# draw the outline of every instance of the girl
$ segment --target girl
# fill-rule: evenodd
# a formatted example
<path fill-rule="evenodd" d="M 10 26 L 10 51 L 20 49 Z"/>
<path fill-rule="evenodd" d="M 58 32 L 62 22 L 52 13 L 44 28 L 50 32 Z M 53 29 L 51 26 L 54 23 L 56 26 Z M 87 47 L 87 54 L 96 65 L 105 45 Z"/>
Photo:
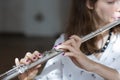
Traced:
<path fill-rule="evenodd" d="M 55 48 L 58 49 L 62 49 L 66 52 L 63 54 L 61 54 L 49 60 L 45 66 L 41 74 L 37 76 L 36 75 L 38 71 L 38 67 L 42 67 L 38 66 L 24 73 L 19 76 L 20 80 L 28 80 L 32 79 L 41 80 L 120 80 L 120 47 L 117 46 L 120 46 L 120 32 L 119 25 L 110 30 L 106 31 L 95 37 L 83 43 L 81 43 L 81 38 L 79 37 L 82 37 L 98 29 L 111 22 L 120 18 L 120 0 L 73 0 L 72 2 L 71 15 L 70 13 L 69 23 L 67 26 L 65 33 L 60 36 L 55 43 Z M 27 53 L 23 59 L 19 60 L 16 57 L 15 63 L 16 61 L 16 65 L 23 64 L 29 64 L 35 61 L 39 58 L 41 57 L 39 52 L 37 51 L 36 51 L 32 53 Z"/>

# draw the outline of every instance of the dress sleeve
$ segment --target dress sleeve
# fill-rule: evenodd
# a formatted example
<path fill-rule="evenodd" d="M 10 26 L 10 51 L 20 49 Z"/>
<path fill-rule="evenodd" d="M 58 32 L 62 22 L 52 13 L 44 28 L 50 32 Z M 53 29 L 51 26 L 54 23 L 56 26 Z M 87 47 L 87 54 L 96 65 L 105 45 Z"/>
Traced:
<path fill-rule="evenodd" d="M 57 56 L 56 56 L 53 58 L 47 61 L 47 62 L 43 70 L 40 75 L 39 74 L 36 78 L 36 80 L 62 80 L 62 67 L 61 63 L 62 65 L 61 59 L 62 55 L 61 54 Z M 54 45 L 57 45 L 63 42 L 64 40 L 64 35 L 62 34 L 56 41 Z"/>

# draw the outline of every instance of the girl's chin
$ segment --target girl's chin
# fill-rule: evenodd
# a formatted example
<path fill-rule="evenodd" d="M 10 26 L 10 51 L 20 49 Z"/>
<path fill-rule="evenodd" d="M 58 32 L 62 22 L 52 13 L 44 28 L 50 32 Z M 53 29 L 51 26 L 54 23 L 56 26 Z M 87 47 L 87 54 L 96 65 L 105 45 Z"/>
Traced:
<path fill-rule="evenodd" d="M 118 19 L 110 19 L 109 21 L 110 23 Z"/>
<path fill-rule="evenodd" d="M 120 19 L 120 18 L 113 18 L 109 20 L 111 21 L 110 22 L 116 21 L 116 20 Z"/>

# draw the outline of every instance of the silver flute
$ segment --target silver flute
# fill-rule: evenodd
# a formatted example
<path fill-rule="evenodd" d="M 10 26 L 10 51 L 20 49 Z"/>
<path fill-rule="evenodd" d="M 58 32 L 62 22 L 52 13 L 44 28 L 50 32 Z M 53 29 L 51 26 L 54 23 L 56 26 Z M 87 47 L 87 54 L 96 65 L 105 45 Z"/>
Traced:
<path fill-rule="evenodd" d="M 0 80 L 9 80 L 19 75 L 20 74 L 21 74 L 30 69 L 38 65 L 43 63 L 52 58 L 64 52 L 65 51 L 61 50 L 51 49 L 51 50 L 43 52 L 43 57 L 32 63 L 28 65 L 22 64 L 18 66 L 14 66 L 13 68 L 6 72 L 0 75 Z M 119 23 L 120 25 L 120 19 L 119 19 L 115 21 L 113 21 L 113 22 L 108 24 L 97 30 L 81 38 L 82 39 L 82 43 L 98 35 L 102 32 L 104 32 L 118 25 Z"/>

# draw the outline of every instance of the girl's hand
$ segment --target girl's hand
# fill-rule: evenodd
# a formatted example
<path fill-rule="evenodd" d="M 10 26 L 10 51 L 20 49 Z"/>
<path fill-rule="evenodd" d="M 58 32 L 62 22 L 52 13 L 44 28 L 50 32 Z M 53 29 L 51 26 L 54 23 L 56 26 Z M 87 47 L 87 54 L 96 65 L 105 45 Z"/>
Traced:
<path fill-rule="evenodd" d="M 75 35 L 74 35 L 70 37 L 69 40 L 66 41 L 60 45 L 55 48 L 57 49 L 61 49 L 65 50 L 64 56 L 69 56 L 76 65 L 82 68 L 82 63 L 80 62 L 84 59 L 85 61 L 86 57 L 83 53 L 82 53 L 80 49 L 81 43 L 82 42 L 80 37 L 79 37 Z"/>
<path fill-rule="evenodd" d="M 37 52 L 39 51 L 34 51 L 36 52 L 33 52 L 33 54 L 29 52 L 26 53 L 25 57 L 19 60 L 20 59 L 16 58 L 15 61 L 16 66 L 19 66 L 21 64 L 29 64 L 37 60 L 42 57 L 41 53 Z M 42 65 L 37 65 L 37 66 L 33 68 L 18 76 L 19 79 L 22 80 L 30 80 L 34 79 L 38 72 L 38 70 L 41 66 Z"/>

